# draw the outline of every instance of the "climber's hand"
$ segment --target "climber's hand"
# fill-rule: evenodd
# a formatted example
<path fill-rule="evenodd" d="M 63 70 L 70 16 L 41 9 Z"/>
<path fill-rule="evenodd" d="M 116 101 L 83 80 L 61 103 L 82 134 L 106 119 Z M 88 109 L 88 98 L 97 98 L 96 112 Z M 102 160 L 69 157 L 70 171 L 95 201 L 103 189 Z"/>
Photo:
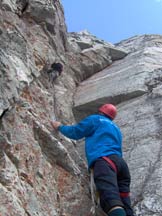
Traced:
<path fill-rule="evenodd" d="M 51 121 L 51 123 L 52 127 L 56 130 L 58 130 L 58 128 L 61 124 L 61 122 L 55 121 Z"/>

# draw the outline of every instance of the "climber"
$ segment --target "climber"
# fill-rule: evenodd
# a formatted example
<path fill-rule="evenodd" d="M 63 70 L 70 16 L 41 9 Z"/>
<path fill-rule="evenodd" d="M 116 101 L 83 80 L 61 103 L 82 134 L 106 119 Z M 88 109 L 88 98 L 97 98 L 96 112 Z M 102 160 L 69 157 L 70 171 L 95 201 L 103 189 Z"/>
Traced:
<path fill-rule="evenodd" d="M 47 72 L 49 76 L 49 78 L 52 82 L 53 83 L 58 76 L 60 76 L 63 70 L 63 65 L 60 63 L 53 63 L 51 66 L 51 68 L 47 70 Z"/>
<path fill-rule="evenodd" d="M 117 114 L 117 110 L 115 106 L 111 104 L 104 104 L 98 109 L 98 114 L 94 114 L 87 117 L 81 121 L 77 124 L 69 126 L 62 125 L 60 122 L 56 121 L 51 122 L 53 128 L 59 131 L 68 138 L 77 140 L 85 137 L 85 143 L 86 157 L 88 162 L 88 166 L 89 170 L 93 167 L 94 177 L 94 181 L 97 189 L 99 193 L 101 207 L 105 213 L 109 216 L 133 216 L 133 211 L 131 207 L 130 196 L 129 197 L 130 189 L 130 176 L 129 169 L 126 163 L 122 157 L 122 136 L 119 128 L 113 121 Z"/>

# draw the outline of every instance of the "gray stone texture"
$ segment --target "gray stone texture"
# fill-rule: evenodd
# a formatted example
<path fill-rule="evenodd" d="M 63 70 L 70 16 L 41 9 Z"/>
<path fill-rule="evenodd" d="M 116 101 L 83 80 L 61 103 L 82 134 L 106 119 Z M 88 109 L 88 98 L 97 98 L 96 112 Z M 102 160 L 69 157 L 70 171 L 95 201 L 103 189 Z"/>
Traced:
<path fill-rule="evenodd" d="M 67 35 L 63 9 L 59 1 L 31 1 L 1 1 L 0 4 L 0 214 L 3 216 L 22 216 L 37 215 L 41 216 L 76 215 L 79 209 L 81 216 L 89 213 L 91 202 L 87 185 L 87 175 L 85 162 L 80 157 L 73 143 L 69 140 L 62 137 L 52 129 L 50 124 L 51 118 L 55 115 L 61 120 L 72 121 L 73 117 L 71 110 L 72 96 L 76 84 L 73 78 L 73 71 L 69 69 L 68 62 L 68 48 Z M 52 62 L 61 62 L 65 67 L 62 77 L 57 80 L 55 86 L 51 81 L 46 72 Z"/>
<path fill-rule="evenodd" d="M 0 5 L 0 216 L 71 216 L 75 215 L 82 216 L 92 216 L 90 211 L 92 204 L 89 189 L 89 180 L 85 158 L 83 141 L 77 142 L 68 139 L 52 129 L 50 122 L 53 117 L 64 123 L 71 124 L 96 110 L 102 103 L 109 102 L 116 104 L 119 112 L 116 120 L 123 133 L 123 143 L 124 157 L 128 162 L 132 176 L 131 193 L 132 202 L 136 216 L 162 216 L 162 182 L 161 171 L 162 121 L 161 117 L 162 113 L 161 103 L 162 91 L 161 83 L 162 79 L 162 35 L 146 35 L 134 37 L 113 45 L 97 38 L 86 31 L 75 33 L 67 33 L 64 17 L 64 12 L 59 0 L 50 1 L 38 0 L 1 0 Z M 53 83 L 46 71 L 52 62 L 61 62 L 64 67 L 63 73 Z M 101 210 L 97 210 L 96 216 L 102 216 Z"/>
<path fill-rule="evenodd" d="M 123 133 L 123 143 L 124 157 L 128 163 L 131 173 L 132 178 L 131 191 L 131 196 L 132 202 L 136 215 L 141 216 L 148 215 L 160 216 L 162 212 L 161 204 L 162 200 L 161 191 L 162 193 L 161 162 L 162 132 L 162 59 L 161 61 L 162 53 L 162 36 L 158 35 L 144 35 L 142 36 L 134 37 L 117 44 L 120 48 L 125 49 L 128 54 L 124 59 L 114 62 L 102 71 L 94 75 L 80 83 L 75 94 L 74 112 L 77 119 L 81 119 L 87 115 L 92 113 L 103 103 L 113 103 L 117 105 L 118 111 L 118 115 L 116 119 L 117 124 L 120 126 Z"/>

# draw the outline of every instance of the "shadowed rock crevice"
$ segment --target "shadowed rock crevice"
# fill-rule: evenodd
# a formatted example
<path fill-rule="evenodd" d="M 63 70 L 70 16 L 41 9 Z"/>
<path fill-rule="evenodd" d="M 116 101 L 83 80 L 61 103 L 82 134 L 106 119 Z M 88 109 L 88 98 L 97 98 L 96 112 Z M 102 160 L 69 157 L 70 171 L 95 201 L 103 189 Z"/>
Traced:
<path fill-rule="evenodd" d="M 5 108 L 2 112 L 1 110 L 0 116 L 0 120 L 4 117 L 5 113 L 10 109 L 8 107 L 6 110 Z"/>
<path fill-rule="evenodd" d="M 59 216 L 90 215 L 91 203 L 88 182 L 88 175 L 84 153 L 84 147 L 83 140 L 76 143 L 53 131 L 50 124 L 53 115 L 64 124 L 73 124 L 75 120 L 72 110 L 73 109 L 77 120 L 92 113 L 103 103 L 113 103 L 117 105 L 118 114 L 115 120 L 122 130 L 124 157 L 128 163 L 132 177 L 131 192 L 135 215 L 152 215 L 157 216 L 162 215 L 162 194 L 161 185 L 162 179 L 161 175 L 162 171 L 161 159 L 162 155 L 162 107 L 162 89 L 161 85 L 162 79 L 161 71 L 162 65 L 162 35 L 150 35 L 136 36 L 114 45 L 97 38 L 86 31 L 75 33 L 67 33 L 63 9 L 59 0 L 54 1 L 34 0 L 2 0 L 0 4 L 0 138 L 0 214 L 15 216 L 38 215 Z M 63 73 L 52 82 L 46 73 L 53 62 L 61 62 L 64 67 Z M 102 216 L 99 212 L 95 216 Z"/>
<path fill-rule="evenodd" d="M 155 95 L 154 90 L 154 89 L 158 89 L 161 90 L 158 88 L 161 88 L 162 82 L 162 68 L 158 68 L 160 69 L 155 70 L 151 73 L 149 78 L 146 79 L 146 83 L 145 83 L 148 89 L 148 93 L 154 93 Z"/>
<path fill-rule="evenodd" d="M 132 99 L 137 98 L 147 93 L 147 92 L 142 90 L 139 90 L 132 92 L 114 96 L 104 97 L 97 99 L 93 101 L 91 101 L 82 105 L 77 106 L 77 105 L 74 104 L 73 111 L 75 118 L 77 121 L 80 120 L 88 115 L 95 113 L 101 105 L 108 102 L 113 104 L 117 105 L 124 102 L 128 101 Z M 86 108 L 86 113 L 85 111 Z"/>
<path fill-rule="evenodd" d="M 161 80 L 161 74 L 162 60 L 159 61 L 162 52 L 160 47 L 161 45 L 162 37 L 155 35 L 147 35 L 139 37 L 134 37 L 120 43 L 119 46 L 124 49 L 129 53 L 124 59 L 114 62 L 108 67 L 84 81 L 80 83 L 75 94 L 73 111 L 77 121 L 89 114 L 93 114 L 100 105 L 104 103 L 113 103 L 117 105 L 119 112 L 116 121 L 121 127 L 124 136 L 123 145 L 124 153 L 125 157 L 128 162 L 132 176 L 132 201 L 136 213 L 140 215 L 150 215 L 153 211 L 155 215 L 159 215 L 162 211 L 160 205 L 161 201 L 158 201 L 157 205 L 157 209 L 151 210 L 151 206 L 155 205 L 157 198 L 156 193 L 160 197 L 161 192 L 158 191 L 160 187 L 158 170 L 161 170 L 160 160 L 161 156 L 161 148 L 162 144 L 161 129 L 162 125 L 161 120 L 161 101 L 162 95 Z"/>

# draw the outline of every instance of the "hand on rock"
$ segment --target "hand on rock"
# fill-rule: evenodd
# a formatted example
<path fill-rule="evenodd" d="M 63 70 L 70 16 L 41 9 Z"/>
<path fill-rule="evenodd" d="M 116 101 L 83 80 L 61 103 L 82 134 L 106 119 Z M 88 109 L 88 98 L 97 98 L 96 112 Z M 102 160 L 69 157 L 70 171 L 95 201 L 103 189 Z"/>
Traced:
<path fill-rule="evenodd" d="M 55 121 L 51 121 L 51 123 L 52 127 L 56 130 L 58 130 L 58 128 L 61 124 L 61 122 Z"/>

